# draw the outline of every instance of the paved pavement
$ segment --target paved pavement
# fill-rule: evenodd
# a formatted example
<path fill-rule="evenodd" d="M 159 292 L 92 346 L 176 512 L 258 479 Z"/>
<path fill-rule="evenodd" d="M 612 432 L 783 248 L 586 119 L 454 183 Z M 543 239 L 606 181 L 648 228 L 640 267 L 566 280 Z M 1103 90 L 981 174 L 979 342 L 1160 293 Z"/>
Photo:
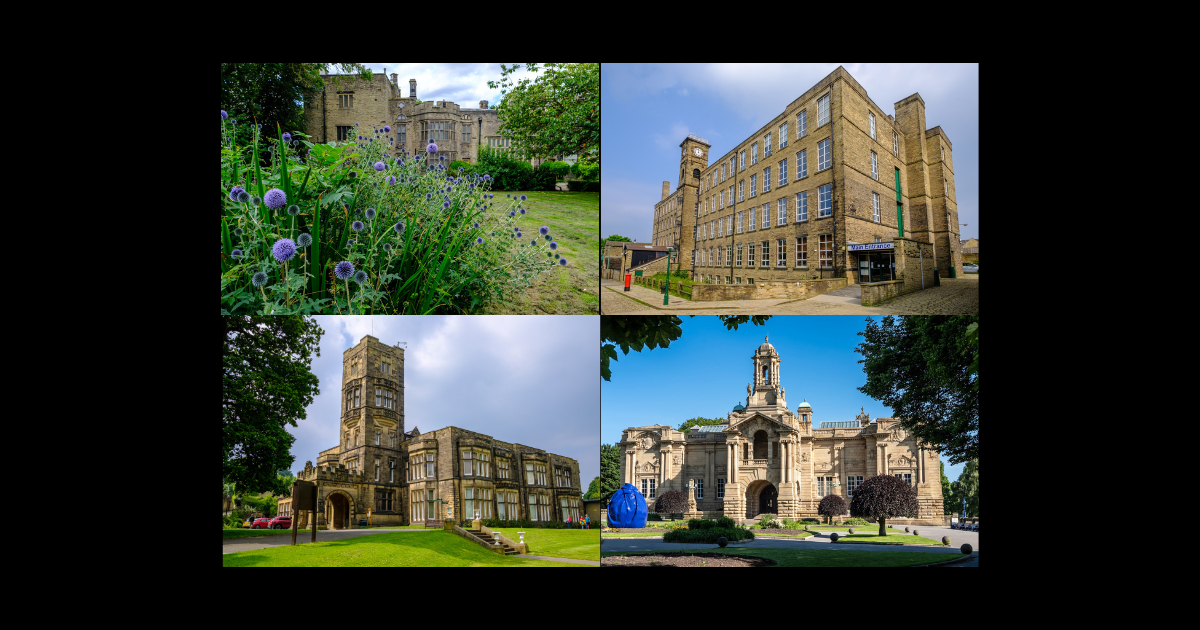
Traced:
<path fill-rule="evenodd" d="M 223 540 L 223 554 L 281 546 L 290 545 L 292 536 L 288 534 L 272 535 L 260 537 L 227 539 Z M 317 533 L 318 542 L 341 540 L 363 536 L 386 533 L 408 532 L 416 534 L 425 531 L 442 531 L 433 528 L 421 530 L 413 529 L 361 529 L 339 530 L 322 530 Z M 311 542 L 311 532 L 297 535 L 297 544 Z"/>
<path fill-rule="evenodd" d="M 862 290 L 856 284 L 822 295 L 800 300 L 769 299 L 765 300 L 734 300 L 695 302 L 672 296 L 668 306 L 663 307 L 661 293 L 635 285 L 628 294 L 623 291 L 623 286 L 615 281 L 603 281 L 601 292 L 603 314 L 673 314 L 682 315 L 711 314 L 788 314 L 871 315 L 900 314 L 926 315 L 941 314 L 979 314 L 979 283 L 977 273 L 954 279 L 941 279 L 942 285 L 895 298 L 877 307 L 865 307 L 861 305 L 861 296 L 851 294 Z"/>
<path fill-rule="evenodd" d="M 726 548 L 783 548 L 829 550 L 897 551 L 961 555 L 960 546 L 964 543 L 971 543 L 975 555 L 979 553 L 978 533 L 953 530 L 947 527 L 916 526 L 922 537 L 938 540 L 947 535 L 951 537 L 952 547 L 888 547 L 877 545 L 832 543 L 828 533 L 823 533 L 812 538 L 803 540 L 776 538 L 756 538 L 752 543 L 732 544 Z M 659 538 L 642 538 L 640 539 L 602 539 L 601 551 L 605 552 L 628 551 L 697 550 L 716 548 L 714 544 L 699 544 L 665 543 Z"/>

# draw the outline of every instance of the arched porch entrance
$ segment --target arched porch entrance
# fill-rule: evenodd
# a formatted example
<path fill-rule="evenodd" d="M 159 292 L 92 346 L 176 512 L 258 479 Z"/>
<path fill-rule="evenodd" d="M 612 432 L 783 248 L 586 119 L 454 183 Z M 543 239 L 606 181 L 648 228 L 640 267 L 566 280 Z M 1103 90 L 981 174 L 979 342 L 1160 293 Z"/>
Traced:
<path fill-rule="evenodd" d="M 335 491 L 326 498 L 326 520 L 329 525 L 330 529 L 345 529 L 349 527 L 349 521 L 352 504 L 352 500 L 346 493 L 339 491 Z"/>
<path fill-rule="evenodd" d="M 778 514 L 778 491 L 776 487 L 766 480 L 756 480 L 749 484 L 746 491 L 746 518 L 753 518 L 764 513 Z"/>

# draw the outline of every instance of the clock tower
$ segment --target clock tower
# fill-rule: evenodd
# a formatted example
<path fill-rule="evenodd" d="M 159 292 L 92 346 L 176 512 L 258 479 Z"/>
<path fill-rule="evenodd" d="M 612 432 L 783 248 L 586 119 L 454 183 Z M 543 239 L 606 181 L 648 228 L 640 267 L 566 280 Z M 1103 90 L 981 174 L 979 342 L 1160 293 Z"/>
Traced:
<path fill-rule="evenodd" d="M 708 152 L 711 145 L 705 140 L 690 133 L 680 146 L 682 150 L 679 187 L 690 186 L 696 187 L 698 192 L 701 174 L 708 167 Z"/>

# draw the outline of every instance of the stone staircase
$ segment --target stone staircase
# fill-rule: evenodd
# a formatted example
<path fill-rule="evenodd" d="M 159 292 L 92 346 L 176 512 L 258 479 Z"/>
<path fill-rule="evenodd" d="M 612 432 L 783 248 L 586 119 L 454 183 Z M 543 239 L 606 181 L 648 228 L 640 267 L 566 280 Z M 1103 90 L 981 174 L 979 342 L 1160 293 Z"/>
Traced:
<path fill-rule="evenodd" d="M 467 529 L 466 531 L 469 537 L 473 538 L 486 546 L 493 547 L 495 546 L 494 541 L 492 538 L 481 532 L 477 532 Z M 502 541 L 501 540 L 500 545 L 504 550 L 503 552 L 505 556 L 518 555 L 518 551 Z"/>

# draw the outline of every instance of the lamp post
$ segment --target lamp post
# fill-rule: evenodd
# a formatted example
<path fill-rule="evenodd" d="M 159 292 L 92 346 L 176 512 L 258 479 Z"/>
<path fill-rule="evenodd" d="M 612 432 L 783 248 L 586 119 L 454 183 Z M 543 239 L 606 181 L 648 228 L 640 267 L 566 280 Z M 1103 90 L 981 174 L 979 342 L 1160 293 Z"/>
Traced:
<path fill-rule="evenodd" d="M 668 247 L 668 261 L 666 282 L 664 288 L 664 299 L 663 303 L 665 307 L 668 303 L 669 297 L 670 269 L 671 261 L 674 256 L 674 251 L 673 247 Z"/>

